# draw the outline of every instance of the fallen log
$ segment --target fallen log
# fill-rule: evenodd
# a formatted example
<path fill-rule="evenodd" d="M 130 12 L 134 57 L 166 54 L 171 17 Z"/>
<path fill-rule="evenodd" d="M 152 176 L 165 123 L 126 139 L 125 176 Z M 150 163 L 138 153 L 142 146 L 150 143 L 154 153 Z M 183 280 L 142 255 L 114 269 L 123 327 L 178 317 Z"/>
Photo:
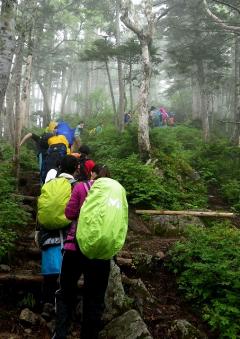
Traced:
<path fill-rule="evenodd" d="M 39 283 L 43 282 L 43 276 L 39 274 L 30 274 L 12 273 L 0 273 L 0 283 L 8 282 L 29 283 Z"/>
<path fill-rule="evenodd" d="M 176 215 L 187 216 L 206 217 L 215 217 L 232 218 L 237 217 L 237 214 L 229 212 L 208 211 L 181 211 L 163 210 L 135 210 L 136 214 L 140 214 L 157 215 Z"/>

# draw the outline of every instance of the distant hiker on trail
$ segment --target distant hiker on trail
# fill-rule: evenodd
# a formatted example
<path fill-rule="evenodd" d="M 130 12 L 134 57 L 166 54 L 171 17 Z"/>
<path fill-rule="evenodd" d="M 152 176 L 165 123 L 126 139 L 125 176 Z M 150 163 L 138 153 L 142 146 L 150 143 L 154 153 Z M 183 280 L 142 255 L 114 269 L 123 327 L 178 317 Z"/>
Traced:
<path fill-rule="evenodd" d="M 127 125 L 131 122 L 131 111 L 130 111 L 124 114 L 124 124 Z"/>
<path fill-rule="evenodd" d="M 96 132 L 96 134 L 100 134 L 103 130 L 103 124 L 101 123 L 97 125 L 95 130 Z"/>
<path fill-rule="evenodd" d="M 74 141 L 73 148 L 72 148 L 74 153 L 75 152 L 76 152 L 80 146 L 81 144 L 81 136 L 83 135 L 84 129 L 84 122 L 82 121 L 80 121 L 78 125 L 76 127 L 74 133 Z"/>
<path fill-rule="evenodd" d="M 174 127 L 175 125 L 175 113 L 171 112 L 169 112 L 168 124 L 170 127 Z"/>
<path fill-rule="evenodd" d="M 91 173 L 92 168 L 95 166 L 95 162 L 89 158 L 90 150 L 90 148 L 86 145 L 82 145 L 81 147 L 80 145 L 79 152 L 77 153 L 73 153 L 71 154 L 78 158 L 78 170 L 77 170 L 75 178 L 79 181 L 83 181 L 88 179 Z"/>
<path fill-rule="evenodd" d="M 168 115 L 167 111 L 163 108 L 165 107 L 160 107 L 159 111 L 161 112 L 162 118 L 162 125 L 165 126 L 167 125 Z"/>
<path fill-rule="evenodd" d="M 43 291 L 43 295 L 42 297 L 43 303 L 49 303 L 54 304 L 55 292 L 58 287 L 57 281 L 60 271 L 62 259 L 62 252 L 64 239 L 65 239 L 67 230 L 71 222 L 71 221 L 65 218 L 64 211 L 67 203 L 71 195 L 71 188 L 76 182 L 73 175 L 77 168 L 77 159 L 70 155 L 66 155 L 61 161 L 59 168 L 59 173 L 56 178 L 51 180 L 42 187 L 41 194 L 38 200 L 38 215 L 37 213 L 39 233 L 37 232 L 37 241 L 42 251 L 42 275 L 44 276 Z"/>
<path fill-rule="evenodd" d="M 91 259 L 83 254 L 75 240 L 77 235 L 72 234 L 72 242 L 65 241 L 62 267 L 60 277 L 60 289 L 56 293 L 56 326 L 55 333 L 52 339 L 66 339 L 71 319 L 72 311 L 76 305 L 78 289 L 77 282 L 82 273 L 84 276 L 83 304 L 83 309 L 80 339 L 96 339 L 102 327 L 101 318 L 104 306 L 104 300 L 105 292 L 107 287 L 110 269 L 110 258 L 106 259 Z M 101 224 L 102 218 L 98 218 L 105 213 L 101 213 L 98 209 L 101 205 L 110 212 L 114 210 L 121 211 L 121 207 L 113 200 L 116 205 L 109 209 L 105 195 L 105 188 L 100 188 L 101 180 L 114 182 L 124 190 L 120 184 L 109 178 L 109 172 L 106 166 L 96 165 L 92 171 L 92 179 L 85 182 L 81 182 L 75 185 L 70 199 L 65 210 L 66 217 L 77 222 L 78 217 L 80 217 L 79 222 L 84 208 L 88 207 L 88 201 L 92 195 L 92 202 L 90 201 L 92 216 L 96 221 L 90 225 L 103 229 Z M 86 225 L 85 229 L 92 239 L 90 228 Z M 105 205 L 101 202 L 101 196 L 106 201 Z M 107 191 L 107 198 L 111 198 L 109 191 Z M 96 196 L 95 193 L 99 194 L 99 201 Z M 114 219 L 117 227 L 118 220 Z M 89 198 L 85 201 L 87 194 Z M 97 185 L 95 192 L 94 189 L 95 185 Z M 95 246 L 90 247 L 94 250 Z M 113 194 L 115 189 L 111 190 Z M 114 230 L 109 233 L 113 234 Z M 125 232 L 121 232 L 125 236 Z"/>
<path fill-rule="evenodd" d="M 161 127 L 162 125 L 162 116 L 160 111 L 156 108 L 155 109 L 151 111 L 153 126 L 154 127 Z"/>

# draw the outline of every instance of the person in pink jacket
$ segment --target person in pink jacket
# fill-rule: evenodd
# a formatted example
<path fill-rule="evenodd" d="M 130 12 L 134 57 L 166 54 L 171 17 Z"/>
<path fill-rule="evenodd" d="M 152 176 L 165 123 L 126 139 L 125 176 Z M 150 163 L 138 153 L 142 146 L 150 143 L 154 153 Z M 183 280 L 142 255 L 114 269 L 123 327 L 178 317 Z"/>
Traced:
<path fill-rule="evenodd" d="M 163 108 L 165 107 L 160 107 L 160 109 L 159 109 L 161 113 L 162 117 L 162 123 L 163 125 L 167 125 L 168 115 L 167 111 Z"/>
<path fill-rule="evenodd" d="M 76 304 L 78 291 L 77 283 L 81 275 L 84 274 L 83 310 L 81 329 L 81 339 L 97 339 L 99 331 L 101 330 L 101 318 L 104 307 L 104 297 L 107 286 L 110 269 L 110 260 L 102 260 L 90 259 L 82 254 L 75 240 L 76 226 L 80 211 L 91 185 L 94 185 L 94 181 L 101 177 L 111 177 L 107 167 L 103 165 L 95 165 L 92 171 L 92 179 L 76 184 L 74 188 L 70 199 L 66 207 L 65 214 L 68 219 L 73 220 L 73 222 L 64 245 L 64 250 L 60 280 L 60 288 L 56 293 L 56 325 L 54 335 L 52 339 L 67 339 L 68 329 L 70 325 L 72 310 Z"/>

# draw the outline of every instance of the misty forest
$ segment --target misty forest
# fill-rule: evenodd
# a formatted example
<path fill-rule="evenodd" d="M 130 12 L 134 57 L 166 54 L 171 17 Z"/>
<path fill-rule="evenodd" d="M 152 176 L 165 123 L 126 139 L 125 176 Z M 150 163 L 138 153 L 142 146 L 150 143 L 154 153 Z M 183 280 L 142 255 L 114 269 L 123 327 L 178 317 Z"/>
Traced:
<path fill-rule="evenodd" d="M 105 307 L 101 320 L 102 326 L 98 337 L 104 339 L 146 338 L 163 339 L 240 338 L 240 76 L 240 0 L 0 0 L 0 15 L 0 339 L 54 338 L 56 317 L 54 302 L 44 300 L 44 285 L 50 295 L 51 288 L 45 286 L 47 280 L 42 271 L 43 249 L 36 238 L 44 227 L 38 224 L 39 197 L 48 183 L 46 177 L 53 168 L 59 176 L 59 162 L 47 167 L 53 147 L 64 146 L 67 153 L 57 155 L 62 159 L 68 153 L 80 160 L 83 153 L 82 147 L 87 145 L 86 158 L 109 169 L 112 178 L 125 187 L 128 204 L 128 230 L 124 246 L 111 261 L 111 268 L 105 298 Z M 78 292 L 67 339 L 81 338 L 85 284 L 83 277 L 78 280 Z M 66 141 L 49 142 L 61 136 Z M 56 288 L 50 297 L 54 299 Z M 55 283 L 59 284 L 58 274 Z"/>

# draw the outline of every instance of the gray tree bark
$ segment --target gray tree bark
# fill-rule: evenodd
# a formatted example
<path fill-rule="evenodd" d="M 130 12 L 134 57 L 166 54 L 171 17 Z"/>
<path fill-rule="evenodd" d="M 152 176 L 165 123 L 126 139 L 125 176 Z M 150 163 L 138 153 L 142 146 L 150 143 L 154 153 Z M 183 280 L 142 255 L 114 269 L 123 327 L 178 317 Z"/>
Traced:
<path fill-rule="evenodd" d="M 21 133 L 23 125 L 23 117 L 21 109 L 20 101 L 21 85 L 22 71 L 23 59 L 24 37 L 20 36 L 18 42 L 18 52 L 16 55 L 16 72 L 15 93 L 15 125 L 14 152 L 14 156 L 13 160 L 14 164 L 14 170 L 17 181 L 17 183 L 19 178 L 20 164 L 20 149 Z"/>
<path fill-rule="evenodd" d="M 2 109 L 9 79 L 12 62 L 13 54 L 15 46 L 15 35 L 14 37 L 15 29 L 15 5 L 16 1 L 12 0 L 2 0 L 0 22 L 0 112 Z"/>
<path fill-rule="evenodd" d="M 117 125 L 118 129 L 122 132 L 124 129 L 124 117 L 125 97 L 124 81 L 123 76 L 123 70 L 122 63 L 119 57 L 117 58 L 118 70 L 118 75 L 119 95 L 118 114 Z M 116 2 L 116 43 L 118 47 L 121 43 L 120 34 L 121 34 L 120 29 L 120 4 L 118 0 Z"/>
<path fill-rule="evenodd" d="M 233 132 L 231 139 L 234 144 L 236 145 L 240 145 L 240 127 L 238 123 L 236 122 L 240 122 L 240 49 L 240 38 L 237 34 L 235 37 L 235 43 L 234 64 L 234 83 L 235 87 L 234 92 L 234 119 L 236 123 L 235 124 Z"/>
<path fill-rule="evenodd" d="M 208 95 L 206 87 L 205 75 L 203 62 L 199 61 L 197 65 L 197 77 L 199 85 L 201 98 L 201 117 L 202 121 L 203 137 L 203 138 L 206 143 L 209 139 L 210 134 L 209 133 L 209 126 L 208 107 Z"/>

